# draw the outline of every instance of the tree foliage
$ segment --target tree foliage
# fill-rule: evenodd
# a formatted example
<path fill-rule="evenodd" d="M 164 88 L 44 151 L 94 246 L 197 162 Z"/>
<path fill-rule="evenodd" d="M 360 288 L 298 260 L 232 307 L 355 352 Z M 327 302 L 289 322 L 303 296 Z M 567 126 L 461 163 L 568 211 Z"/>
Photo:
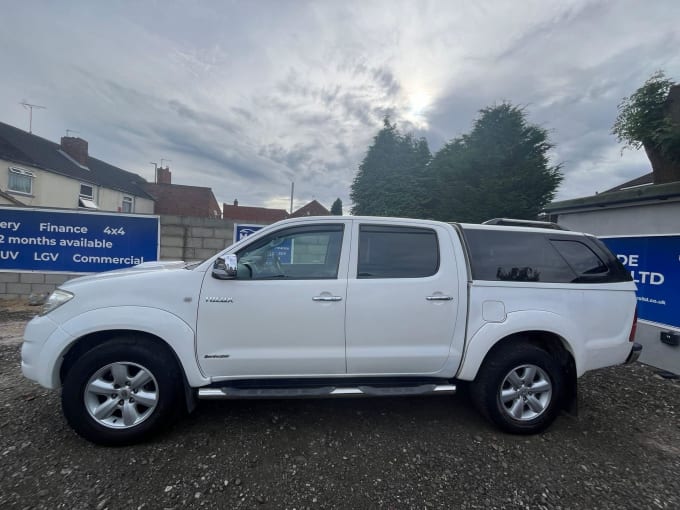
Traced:
<path fill-rule="evenodd" d="M 352 183 L 350 196 L 353 203 L 352 214 L 359 215 L 422 217 L 427 211 L 428 194 L 426 185 L 428 165 L 432 155 L 424 138 L 416 139 L 410 134 L 402 134 L 386 117 L 383 127 L 373 139 L 373 143 L 369 148 Z"/>
<path fill-rule="evenodd" d="M 478 118 L 474 121 L 472 131 L 449 142 L 436 154 L 431 163 L 431 170 L 434 175 L 433 197 L 433 217 L 445 221 L 481 222 L 494 217 L 506 217 L 534 219 L 543 207 L 553 199 L 556 190 L 563 178 L 559 166 L 549 165 L 548 153 L 552 147 L 546 129 L 527 123 L 525 110 L 506 103 L 482 109 Z"/>
<path fill-rule="evenodd" d="M 335 215 L 342 216 L 343 212 L 342 208 L 344 207 L 340 198 L 337 198 L 333 203 L 330 210 L 331 215 Z"/>
<path fill-rule="evenodd" d="M 670 89 L 675 83 L 666 77 L 663 71 L 657 71 L 639 88 L 629 97 L 624 98 L 618 107 L 618 115 L 611 132 L 617 136 L 617 141 L 625 143 L 624 148 L 639 149 L 644 146 L 646 150 L 653 149 L 658 151 L 664 156 L 675 161 L 680 161 L 680 126 L 673 123 L 668 113 L 666 103 Z"/>

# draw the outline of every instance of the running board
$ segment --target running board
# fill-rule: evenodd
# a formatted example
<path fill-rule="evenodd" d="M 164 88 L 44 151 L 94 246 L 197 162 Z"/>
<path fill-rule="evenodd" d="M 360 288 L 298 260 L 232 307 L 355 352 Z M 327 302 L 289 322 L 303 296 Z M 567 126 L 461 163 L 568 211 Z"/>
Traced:
<path fill-rule="evenodd" d="M 198 399 L 244 399 L 309 398 L 368 396 L 372 397 L 385 396 L 405 396 L 451 394 L 456 393 L 456 386 L 452 384 L 424 384 L 416 386 L 396 386 L 392 387 L 370 386 L 363 385 L 354 387 L 334 386 L 291 388 L 239 388 L 226 386 L 220 387 L 198 388 Z"/>

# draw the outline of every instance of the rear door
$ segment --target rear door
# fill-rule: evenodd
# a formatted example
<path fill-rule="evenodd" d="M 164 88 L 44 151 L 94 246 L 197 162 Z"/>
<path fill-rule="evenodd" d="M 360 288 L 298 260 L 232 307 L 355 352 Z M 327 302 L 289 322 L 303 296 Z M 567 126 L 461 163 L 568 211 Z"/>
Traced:
<path fill-rule="evenodd" d="M 439 371 L 449 359 L 457 318 L 460 297 L 456 262 L 449 231 L 442 226 L 417 223 L 396 224 L 376 220 L 368 222 L 355 221 L 348 283 L 346 333 L 348 374 L 427 374 Z"/>

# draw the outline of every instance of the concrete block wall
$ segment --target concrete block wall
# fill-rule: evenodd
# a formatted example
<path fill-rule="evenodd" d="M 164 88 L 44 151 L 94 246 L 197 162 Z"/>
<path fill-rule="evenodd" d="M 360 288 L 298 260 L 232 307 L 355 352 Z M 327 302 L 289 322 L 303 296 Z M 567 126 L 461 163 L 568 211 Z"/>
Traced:
<path fill-rule="evenodd" d="M 16 299 L 39 294 L 48 294 L 61 284 L 70 279 L 80 276 L 79 274 L 63 274 L 28 272 L 0 272 L 0 299 Z"/>
<path fill-rule="evenodd" d="M 173 260 L 198 261 L 209 257 L 233 243 L 233 223 L 222 219 L 160 215 L 160 260 Z M 30 272 L 0 272 L 0 299 L 18 299 L 27 298 L 31 295 L 48 294 L 67 280 L 83 275 L 81 274 L 65 274 Z"/>
<path fill-rule="evenodd" d="M 178 260 L 193 261 L 202 260 L 233 243 L 233 222 L 211 218 L 189 217 L 161 215 L 161 236 L 160 259 L 165 260 Z"/>

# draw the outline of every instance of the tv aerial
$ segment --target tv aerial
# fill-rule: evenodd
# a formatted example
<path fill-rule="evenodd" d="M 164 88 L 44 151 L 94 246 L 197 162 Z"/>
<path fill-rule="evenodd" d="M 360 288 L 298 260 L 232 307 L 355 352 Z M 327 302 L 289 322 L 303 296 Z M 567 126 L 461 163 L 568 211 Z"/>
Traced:
<path fill-rule="evenodd" d="M 33 109 L 48 109 L 46 108 L 48 107 L 35 104 L 31 104 L 27 102 L 25 100 L 19 103 L 20 104 L 24 107 L 24 109 L 29 109 L 29 133 L 32 133 L 32 117 Z"/>

